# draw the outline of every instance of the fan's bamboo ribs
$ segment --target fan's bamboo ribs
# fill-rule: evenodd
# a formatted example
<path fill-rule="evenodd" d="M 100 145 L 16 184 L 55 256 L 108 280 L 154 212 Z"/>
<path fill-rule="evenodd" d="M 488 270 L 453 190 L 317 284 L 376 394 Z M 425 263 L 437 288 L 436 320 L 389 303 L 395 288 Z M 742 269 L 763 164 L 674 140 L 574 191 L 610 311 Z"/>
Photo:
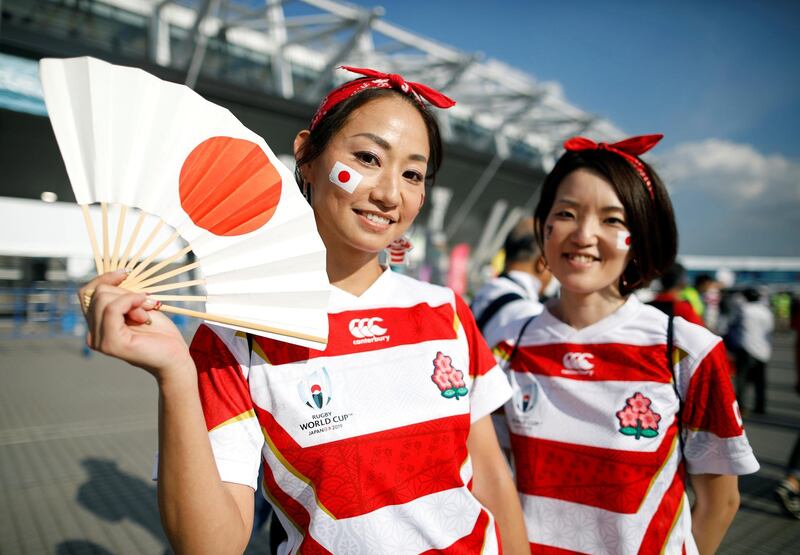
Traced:
<path fill-rule="evenodd" d="M 127 261 L 133 247 L 138 238 L 138 235 L 143 224 L 146 218 L 146 214 L 143 210 L 139 213 L 139 217 L 135 226 L 131 237 L 128 242 L 124 253 L 118 264 L 118 268 L 122 268 L 126 267 Z"/>
<path fill-rule="evenodd" d="M 118 222 L 115 240 L 114 249 L 111 258 L 110 270 L 114 271 L 118 268 L 120 247 L 123 233 L 127 210 L 127 205 L 120 205 L 119 221 Z"/>
<path fill-rule="evenodd" d="M 157 294 L 155 295 L 150 295 L 149 298 L 156 301 L 172 301 L 195 302 L 205 302 L 208 298 L 205 296 L 191 295 L 161 295 Z"/>
<path fill-rule="evenodd" d="M 132 270 L 139 260 L 143 254 L 157 235 L 161 228 L 164 224 L 163 220 L 159 220 L 158 224 L 154 228 L 141 246 L 136 253 L 126 264 L 125 268 L 131 270 Z"/>
<path fill-rule="evenodd" d="M 159 308 L 160 311 L 166 312 L 194 317 L 218 323 L 271 333 L 284 336 L 310 341 L 327 344 L 327 338 L 315 336 L 311 335 L 258 324 L 193 310 L 162 304 Z"/>
<path fill-rule="evenodd" d="M 132 269 L 127 281 L 132 281 L 146 268 L 151 264 L 153 260 L 157 257 L 170 245 L 179 238 L 179 234 L 176 230 L 171 236 L 160 245 L 149 255 L 142 262 L 138 264 Z"/>
<path fill-rule="evenodd" d="M 99 275 L 103 273 L 103 266 L 98 245 L 96 236 L 90 214 L 88 205 L 81 205 L 84 218 L 91 244 L 97 272 Z"/>
<path fill-rule="evenodd" d="M 102 220 L 103 246 L 103 269 L 104 273 L 110 271 L 109 246 L 109 235 L 108 208 L 106 202 L 101 202 Z"/>
<path fill-rule="evenodd" d="M 134 292 L 151 286 L 173 277 L 192 270 L 200 266 L 200 262 L 196 261 L 165 273 L 164 274 L 160 274 L 150 279 L 133 284 L 129 287 L 125 286 Z"/>
<path fill-rule="evenodd" d="M 187 253 L 191 251 L 191 246 L 187 246 L 173 255 L 144 271 L 133 279 L 126 280 L 126 288 L 132 289 L 137 288 L 141 288 L 143 283 L 147 278 L 173 263 L 184 257 Z M 157 276 L 154 279 L 160 278 L 162 276 Z"/>
<path fill-rule="evenodd" d="M 163 285 L 145 288 L 140 290 L 140 292 L 149 293 L 155 293 L 195 286 L 204 285 L 206 280 L 200 279 L 197 280 L 191 280 L 180 282 L 171 283 Z"/>

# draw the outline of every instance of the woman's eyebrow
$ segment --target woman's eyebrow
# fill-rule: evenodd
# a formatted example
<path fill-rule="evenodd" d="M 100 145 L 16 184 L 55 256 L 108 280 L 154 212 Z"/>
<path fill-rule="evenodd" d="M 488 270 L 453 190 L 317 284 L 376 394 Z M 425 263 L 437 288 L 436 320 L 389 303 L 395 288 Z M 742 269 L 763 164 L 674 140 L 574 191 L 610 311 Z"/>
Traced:
<path fill-rule="evenodd" d="M 364 137 L 369 139 L 377 144 L 382 148 L 386 150 L 390 150 L 393 148 L 388 141 L 381 137 L 372 133 L 366 132 L 353 135 L 353 137 Z M 409 156 L 409 159 L 422 162 L 427 162 L 427 157 L 421 154 L 413 154 Z"/>
<path fill-rule="evenodd" d="M 559 198 L 554 201 L 554 204 L 564 204 L 570 206 L 576 207 L 580 205 L 580 203 L 572 199 L 568 198 Z M 625 212 L 624 207 L 620 205 L 609 205 L 601 208 L 600 207 L 600 211 L 605 212 Z"/>

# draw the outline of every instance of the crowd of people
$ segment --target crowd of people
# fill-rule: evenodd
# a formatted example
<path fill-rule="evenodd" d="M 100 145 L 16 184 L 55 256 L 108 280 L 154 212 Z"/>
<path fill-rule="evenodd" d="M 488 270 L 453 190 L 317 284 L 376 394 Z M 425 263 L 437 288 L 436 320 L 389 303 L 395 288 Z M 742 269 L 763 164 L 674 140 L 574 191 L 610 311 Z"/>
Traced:
<path fill-rule="evenodd" d="M 402 237 L 420 211 L 442 161 L 442 143 L 432 106 L 445 110 L 454 102 L 435 90 L 393 74 L 347 68 L 362 75 L 330 92 L 294 143 L 298 184 L 312 208 L 327 251 L 327 270 L 331 285 L 329 345 L 322 352 L 204 323 L 189 345 L 148 296 L 120 290 L 124 271 L 101 275 L 81 290 L 91 347 L 144 369 L 157 379 L 159 394 L 158 500 L 163 526 L 176 552 L 242 553 L 247 545 L 253 522 L 254 495 L 261 488 L 284 532 L 278 553 L 715 553 L 739 506 L 738 477 L 759 469 L 744 431 L 739 407 L 747 382 L 756 386 L 755 413 L 765 409 L 764 383 L 771 325 L 759 297 L 748 292 L 720 337 L 720 291 L 708 275 L 687 286 L 684 269 L 675 264 L 678 236 L 670 197 L 658 174 L 641 157 L 661 139 L 654 134 L 605 145 L 578 136 L 565 142 L 565 151 L 545 180 L 537 208 L 507 237 L 505 270 L 477 293 L 470 307 L 451 290 L 407 277 L 380 263 L 380 252 Z M 355 188 L 342 187 L 333 174 L 339 167 L 361 177 Z M 649 305 L 635 295 L 657 279 L 663 290 Z M 380 341 L 354 340 L 353 323 L 368 327 Z M 550 280 L 560 283 L 559 295 L 547 301 L 539 297 Z M 726 343 L 735 354 L 738 376 L 733 385 Z"/>

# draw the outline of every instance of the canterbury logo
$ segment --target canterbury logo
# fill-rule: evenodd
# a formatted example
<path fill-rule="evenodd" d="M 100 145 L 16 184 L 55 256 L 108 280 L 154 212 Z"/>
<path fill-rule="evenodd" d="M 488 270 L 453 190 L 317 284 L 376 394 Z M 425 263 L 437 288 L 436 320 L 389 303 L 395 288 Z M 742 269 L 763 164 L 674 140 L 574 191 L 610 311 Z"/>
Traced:
<path fill-rule="evenodd" d="M 595 357 L 590 353 L 568 352 L 563 357 L 562 362 L 563 366 L 562 373 L 567 374 L 593 374 L 593 370 L 594 366 L 590 360 Z"/>
<path fill-rule="evenodd" d="M 378 323 L 383 322 L 382 318 L 376 317 L 370 318 L 357 318 L 350 321 L 349 326 L 350 333 L 355 337 L 361 339 L 377 337 L 385 335 L 387 333 L 387 329 L 380 326 Z"/>

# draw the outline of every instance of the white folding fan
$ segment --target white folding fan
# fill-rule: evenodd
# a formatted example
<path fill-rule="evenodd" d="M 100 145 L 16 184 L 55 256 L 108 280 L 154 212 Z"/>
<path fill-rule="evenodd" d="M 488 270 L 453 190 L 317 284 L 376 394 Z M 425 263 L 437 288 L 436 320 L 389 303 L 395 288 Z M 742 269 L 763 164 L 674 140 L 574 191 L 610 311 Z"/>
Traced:
<path fill-rule="evenodd" d="M 243 125 L 227 110 L 207 101 L 186 86 L 165 82 L 139 69 L 117 66 L 89 57 L 66 59 L 44 59 L 39 63 L 45 101 L 77 202 L 83 207 L 98 273 L 125 267 L 132 271 L 121 287 L 134 291 L 144 291 L 161 301 L 205 302 L 204 312 L 165 304 L 161 310 L 200 318 L 253 333 L 316 348 L 326 345 L 328 332 L 327 305 L 330 288 L 326 274 L 325 252 L 311 210 L 295 184 L 293 176 L 262 139 Z M 102 206 L 101 237 L 97 238 L 88 206 L 97 202 Z M 153 241 L 166 226 L 173 231 L 167 241 Z M 186 245 L 169 254 L 169 245 L 179 239 Z M 178 293 L 194 287 L 206 290 L 203 295 Z M 139 213 L 135 225 L 127 216 L 129 207 Z M 195 260 L 180 264 L 187 256 Z M 108 220 L 116 215 L 116 225 Z"/>

